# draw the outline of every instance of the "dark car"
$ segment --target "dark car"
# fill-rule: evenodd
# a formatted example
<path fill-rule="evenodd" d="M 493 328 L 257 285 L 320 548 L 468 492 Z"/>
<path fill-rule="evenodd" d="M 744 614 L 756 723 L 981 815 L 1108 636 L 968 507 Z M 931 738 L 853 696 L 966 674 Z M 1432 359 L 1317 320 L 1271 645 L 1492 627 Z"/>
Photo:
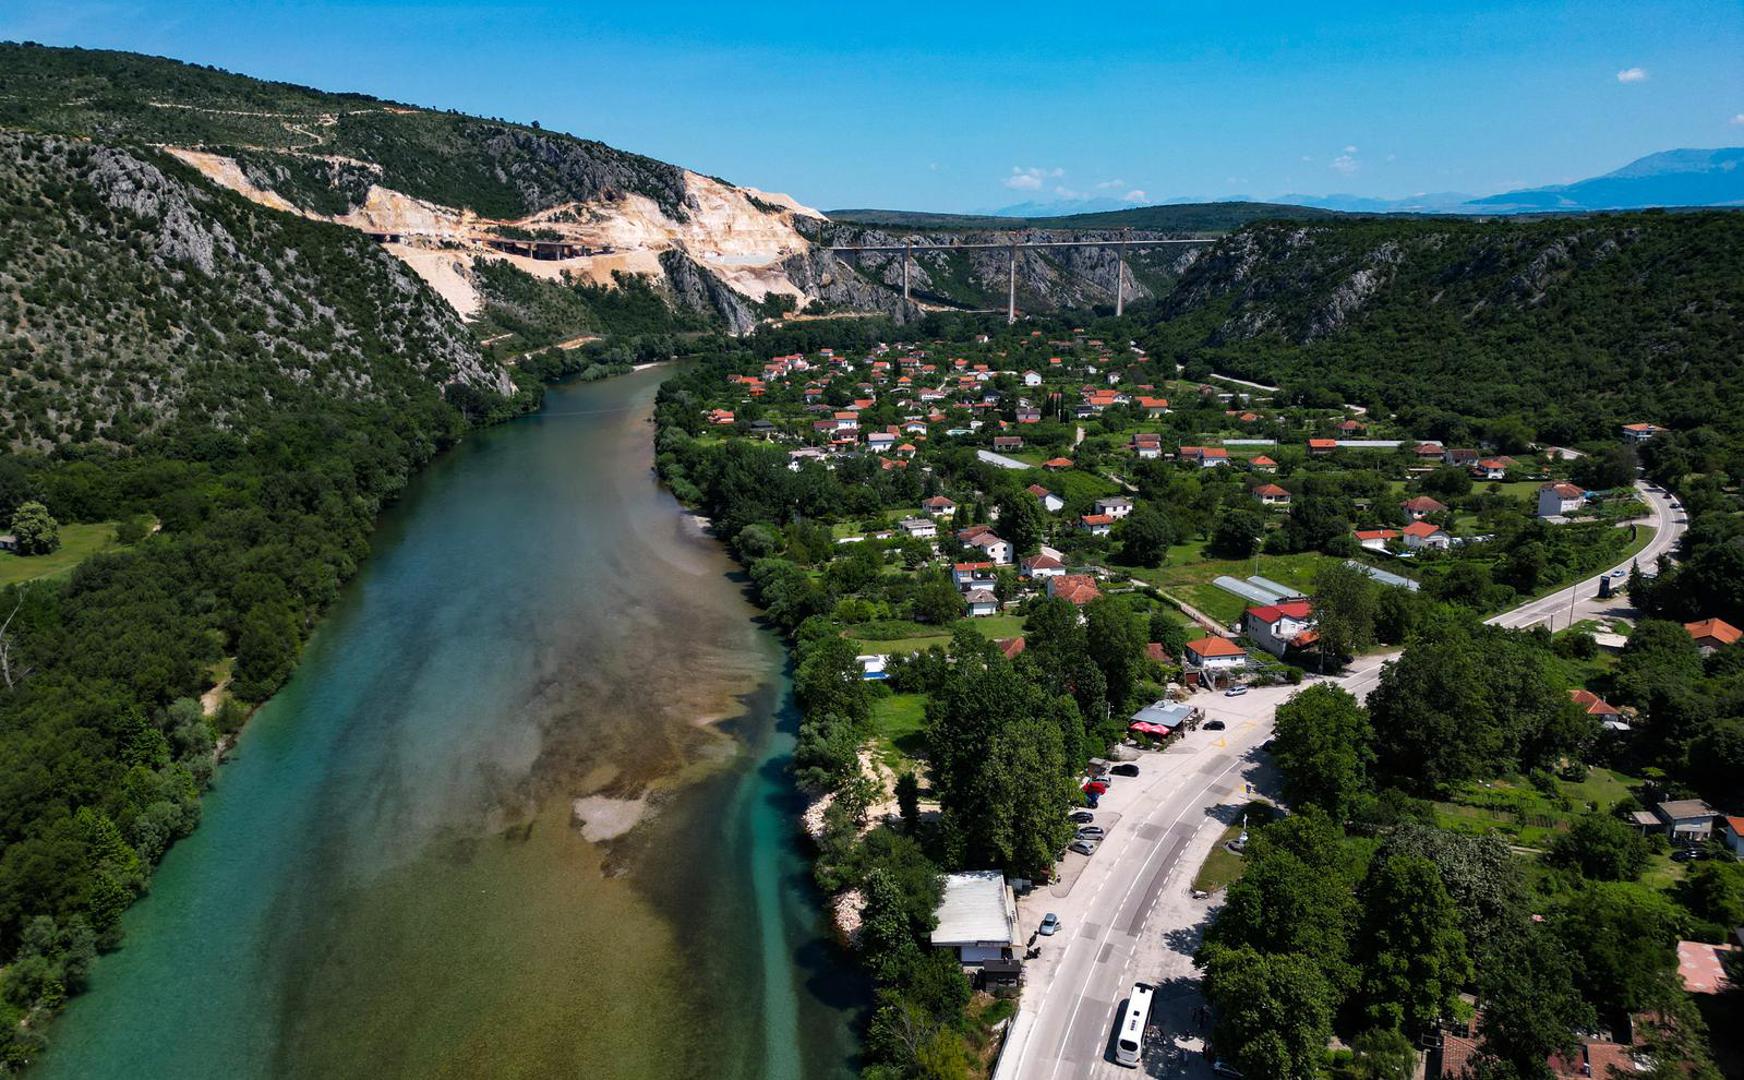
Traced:
<path fill-rule="evenodd" d="M 1214 731 L 1218 731 L 1225 730 L 1225 723 L 1220 720 L 1211 720 L 1203 725 L 1205 730 Z"/>
<path fill-rule="evenodd" d="M 1103 828 L 1096 826 L 1086 826 L 1078 829 L 1076 833 L 1076 838 L 1081 839 L 1090 839 L 1099 841 L 1105 838 L 1106 832 Z"/>
<path fill-rule="evenodd" d="M 1082 824 L 1088 824 L 1094 821 L 1094 814 L 1088 811 L 1080 810 L 1069 815 L 1069 820 L 1075 823 Z"/>
<path fill-rule="evenodd" d="M 1140 774 L 1137 764 L 1123 763 L 1114 766 L 1111 770 L 1112 774 L 1128 777 L 1136 777 Z"/>
<path fill-rule="evenodd" d="M 1676 862 L 1688 862 L 1704 860 L 1709 858 L 1710 854 L 1707 850 L 1700 848 L 1687 847 L 1678 849 L 1671 854 L 1671 859 Z"/>

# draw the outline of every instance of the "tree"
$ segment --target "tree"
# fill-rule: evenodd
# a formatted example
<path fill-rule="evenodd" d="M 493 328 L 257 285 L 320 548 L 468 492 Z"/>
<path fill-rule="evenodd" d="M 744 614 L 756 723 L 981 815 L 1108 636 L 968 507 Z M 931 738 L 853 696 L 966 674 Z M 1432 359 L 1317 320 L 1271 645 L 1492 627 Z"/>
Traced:
<path fill-rule="evenodd" d="M 42 502 L 27 501 L 19 505 L 12 517 L 11 531 L 16 540 L 18 553 L 22 555 L 39 555 L 51 553 L 60 547 L 59 525 Z"/>
<path fill-rule="evenodd" d="M 1646 866 L 1650 853 L 1646 838 L 1614 816 L 1595 812 L 1584 816 L 1567 832 L 1555 838 L 1551 845 L 1549 858 L 1552 863 L 1575 871 L 1584 877 L 1606 881 L 1633 881 Z"/>
<path fill-rule="evenodd" d="M 1568 897 L 1551 921 L 1556 934 L 1575 962 L 1575 980 L 1584 998 L 1602 1011 L 1637 1011 L 1662 1007 L 1682 992 L 1677 979 L 1676 943 L 1680 916 L 1672 903 L 1654 891 L 1632 883 L 1592 883 Z"/>
<path fill-rule="evenodd" d="M 1349 818 L 1357 801 L 1371 789 L 1368 771 L 1374 759 L 1373 731 L 1366 711 L 1349 692 L 1325 682 L 1301 691 L 1276 710 L 1274 759 L 1283 773 L 1283 793 L 1292 806 L 1318 806 L 1337 822 Z"/>
<path fill-rule="evenodd" d="M 1460 989 L 1471 976 L 1471 968 L 1466 939 L 1458 924 L 1458 913 L 1434 864 L 1418 855 L 1395 855 L 1376 861 L 1360 890 L 1364 914 L 1360 939 L 1362 963 L 1361 995 L 1368 1018 L 1381 1027 L 1401 1028 L 1411 1034 L 1427 1032 L 1441 1017 L 1452 1013 Z"/>
<path fill-rule="evenodd" d="M 1251 557 L 1257 550 L 1264 532 L 1264 520 L 1257 511 L 1239 509 L 1230 509 L 1223 512 L 1218 518 L 1209 543 L 1210 552 L 1220 557 L 1238 559 Z"/>
<path fill-rule="evenodd" d="M 1177 541 L 1173 525 L 1168 516 L 1160 507 L 1148 502 L 1139 504 L 1121 523 L 1116 531 L 1121 544 L 1121 560 L 1130 565 L 1149 567 L 1159 567 L 1165 560 L 1169 547 Z"/>
<path fill-rule="evenodd" d="M 915 828 L 919 821 L 919 783 L 915 773 L 911 770 L 904 770 L 897 778 L 895 785 L 895 793 L 901 817 L 905 827 L 911 831 Z"/>
<path fill-rule="evenodd" d="M 1338 996 L 1311 958 L 1295 954 L 1265 954 L 1250 946 L 1206 945 L 1195 960 L 1204 970 L 1204 990 L 1214 1014 L 1213 1044 L 1219 1056 L 1230 1061 L 1246 1075 L 1281 1080 L 1315 1080 L 1322 1076 Z"/>
<path fill-rule="evenodd" d="M 962 617 L 966 609 L 963 597 L 948 577 L 941 573 L 924 574 L 912 594 L 912 603 L 916 617 L 936 625 L 946 625 Z"/>
<path fill-rule="evenodd" d="M 1551 1054 L 1572 1050 L 1574 1031 L 1592 1027 L 1597 1020 L 1593 1011 L 1577 992 L 1569 953 L 1555 936 L 1542 925 L 1518 921 L 1495 941 L 1497 962 L 1484 965 L 1479 985 L 1485 1005 L 1478 1027 L 1484 1053 L 1508 1065 L 1520 1078 L 1544 1076 L 1544 1063 Z"/>
<path fill-rule="evenodd" d="M 1024 556 L 1035 552 L 1046 535 L 1047 519 L 1039 500 L 1026 491 L 1011 489 L 998 499 L 1000 535 L 1009 542 L 1017 555 Z"/>
<path fill-rule="evenodd" d="M 1378 605 L 1375 583 L 1359 570 L 1341 563 L 1324 566 L 1314 577 L 1314 611 L 1322 656 L 1330 656 L 1340 661 L 1370 647 L 1375 641 L 1375 622 Z"/>
<path fill-rule="evenodd" d="M 1087 652 L 1091 660 L 1102 673 L 1108 701 L 1113 708 L 1120 709 L 1127 703 L 1145 657 L 1146 627 L 1122 598 L 1102 596 L 1085 606 Z"/>
<path fill-rule="evenodd" d="M 1395 1028 L 1373 1028 L 1358 1035 L 1351 1043 L 1353 1058 L 1353 1075 L 1360 1080 L 1410 1080 L 1414 1073 L 1417 1060 L 1416 1049 L 1409 1038 Z"/>
<path fill-rule="evenodd" d="M 1189 637 L 1186 626 L 1177 618 L 1162 608 L 1152 611 L 1149 621 L 1149 640 L 1158 643 L 1168 655 L 1178 660 L 1182 657 Z"/>

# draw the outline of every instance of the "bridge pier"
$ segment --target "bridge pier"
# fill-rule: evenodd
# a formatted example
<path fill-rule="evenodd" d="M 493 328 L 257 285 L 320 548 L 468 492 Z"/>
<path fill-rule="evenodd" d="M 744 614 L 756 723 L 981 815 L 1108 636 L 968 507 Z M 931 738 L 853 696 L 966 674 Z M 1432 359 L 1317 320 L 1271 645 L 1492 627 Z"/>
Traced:
<path fill-rule="evenodd" d="M 1008 325 L 1015 324 L 1017 316 L 1016 307 L 1016 267 L 1018 252 L 1018 244 L 1014 241 L 1010 247 L 1010 252 L 1008 272 L 1008 309 L 1007 313 Z"/>
<path fill-rule="evenodd" d="M 1115 314 L 1117 318 L 1123 316 L 1124 298 L 1124 260 L 1127 242 L 1131 229 L 1123 229 L 1122 241 L 1117 247 L 1117 263 L 1115 297 Z"/>
<path fill-rule="evenodd" d="M 911 302 L 911 286 L 910 269 L 912 258 L 912 240 L 905 242 L 902 270 L 902 291 L 905 304 Z"/>

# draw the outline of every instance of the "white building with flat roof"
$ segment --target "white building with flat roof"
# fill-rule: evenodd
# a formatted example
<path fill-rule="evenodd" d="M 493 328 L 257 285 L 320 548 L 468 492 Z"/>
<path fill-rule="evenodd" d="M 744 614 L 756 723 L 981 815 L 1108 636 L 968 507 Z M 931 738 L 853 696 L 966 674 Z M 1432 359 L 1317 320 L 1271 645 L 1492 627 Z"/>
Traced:
<path fill-rule="evenodd" d="M 930 934 L 933 947 L 956 949 L 961 963 L 976 964 L 1008 957 L 1021 943 L 1015 898 L 1001 871 L 970 871 L 947 875 L 941 900 L 936 912 L 937 925 Z"/>

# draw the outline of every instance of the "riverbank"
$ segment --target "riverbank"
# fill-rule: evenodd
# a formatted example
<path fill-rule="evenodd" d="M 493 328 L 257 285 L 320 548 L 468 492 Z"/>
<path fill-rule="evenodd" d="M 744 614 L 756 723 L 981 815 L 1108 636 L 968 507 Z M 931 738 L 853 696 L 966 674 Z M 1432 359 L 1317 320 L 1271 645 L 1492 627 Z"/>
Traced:
<path fill-rule="evenodd" d="M 795 722 L 782 651 L 741 595 L 730 563 L 648 476 L 653 459 L 646 420 L 659 371 L 555 390 L 545 411 L 473 438 L 433 464 L 382 521 L 377 553 L 344 591 L 292 680 L 248 726 L 208 801 L 205 824 L 165 858 L 152 893 L 127 915 L 127 946 L 97 963 L 91 992 L 69 1007 L 38 1074 L 52 1078 L 559 1075 L 602 1076 L 846 1077 L 855 1071 L 854 1021 L 865 991 L 815 928 L 815 901 L 791 826 L 794 796 L 787 768 Z M 688 1036 L 676 1047 L 646 1020 L 659 1013 Z"/>

